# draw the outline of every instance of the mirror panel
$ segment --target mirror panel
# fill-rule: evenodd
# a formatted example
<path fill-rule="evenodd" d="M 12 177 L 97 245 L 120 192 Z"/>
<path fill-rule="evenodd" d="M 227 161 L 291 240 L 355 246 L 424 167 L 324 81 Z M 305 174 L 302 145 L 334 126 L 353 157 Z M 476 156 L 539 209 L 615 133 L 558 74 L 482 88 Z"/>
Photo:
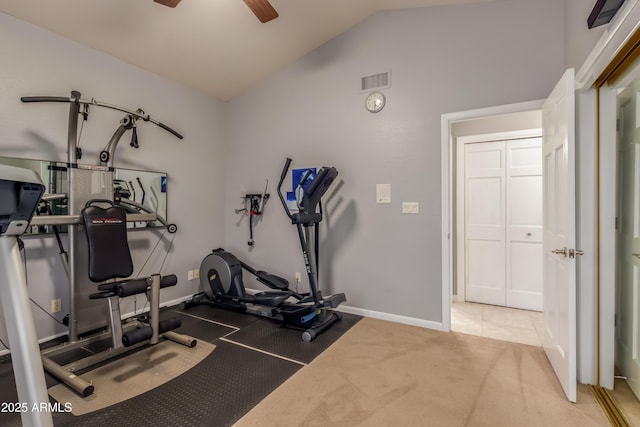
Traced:
<path fill-rule="evenodd" d="M 114 187 L 114 197 L 122 200 L 121 206 L 131 213 L 138 213 L 144 210 L 155 212 L 163 219 L 167 220 L 167 173 L 151 171 L 144 171 L 120 168 L 116 168 L 113 175 Z M 46 189 L 46 194 L 68 194 L 67 168 L 65 163 L 40 160 L 5 157 L 0 157 L 0 164 L 15 166 L 33 170 L 39 174 Z M 67 198 L 50 200 L 48 207 L 42 204 L 36 214 L 41 215 L 64 215 L 68 214 Z M 28 234 L 53 233 L 53 226 L 47 225 L 45 226 L 32 226 Z M 149 223 L 145 222 L 128 223 L 128 228 L 163 227 L 159 221 Z M 67 232 L 67 226 L 57 226 L 58 232 Z"/>

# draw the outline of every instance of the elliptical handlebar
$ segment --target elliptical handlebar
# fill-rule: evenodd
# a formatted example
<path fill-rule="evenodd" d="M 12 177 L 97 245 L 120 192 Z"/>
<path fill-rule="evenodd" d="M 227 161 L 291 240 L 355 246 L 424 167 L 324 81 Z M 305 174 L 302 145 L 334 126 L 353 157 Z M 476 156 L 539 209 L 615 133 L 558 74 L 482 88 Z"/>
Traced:
<path fill-rule="evenodd" d="M 282 193 L 281 188 L 283 182 L 289 170 L 292 160 L 291 158 L 287 158 L 284 166 L 282 171 L 278 186 L 277 191 L 284 210 L 288 217 L 293 220 L 293 217 L 288 207 L 285 199 Z"/>

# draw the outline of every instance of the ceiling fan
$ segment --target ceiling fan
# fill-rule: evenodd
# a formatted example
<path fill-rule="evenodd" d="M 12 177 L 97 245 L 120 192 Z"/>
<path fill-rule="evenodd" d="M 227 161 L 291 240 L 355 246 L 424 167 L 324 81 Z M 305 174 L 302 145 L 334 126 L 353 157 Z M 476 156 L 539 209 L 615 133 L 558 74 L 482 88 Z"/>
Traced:
<path fill-rule="evenodd" d="M 268 0 L 243 0 L 245 3 L 262 23 L 268 22 L 278 17 L 279 16 L 277 12 L 269 2 Z M 153 0 L 157 3 L 170 7 L 175 7 L 179 4 L 181 0 Z"/>

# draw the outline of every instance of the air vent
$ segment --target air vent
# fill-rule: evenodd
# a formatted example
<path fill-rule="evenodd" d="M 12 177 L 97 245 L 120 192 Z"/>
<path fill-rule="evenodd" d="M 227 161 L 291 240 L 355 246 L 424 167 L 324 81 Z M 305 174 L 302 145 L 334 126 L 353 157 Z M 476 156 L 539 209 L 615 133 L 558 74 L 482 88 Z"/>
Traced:
<path fill-rule="evenodd" d="M 386 88 L 390 86 L 390 79 L 389 72 L 386 72 L 368 76 L 366 76 L 361 78 L 361 91 L 369 91 L 375 89 Z"/>

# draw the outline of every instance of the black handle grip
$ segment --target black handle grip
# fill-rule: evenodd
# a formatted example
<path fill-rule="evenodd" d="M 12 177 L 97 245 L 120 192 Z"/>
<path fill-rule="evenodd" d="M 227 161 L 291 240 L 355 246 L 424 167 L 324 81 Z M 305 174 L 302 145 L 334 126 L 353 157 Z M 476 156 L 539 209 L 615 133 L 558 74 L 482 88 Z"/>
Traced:
<path fill-rule="evenodd" d="M 305 184 L 312 172 L 312 170 L 308 168 L 300 181 L 298 185 L 300 187 L 304 187 Z"/>
<path fill-rule="evenodd" d="M 284 210 L 288 217 L 293 220 L 293 217 L 291 213 L 288 208 L 285 198 L 282 193 L 281 187 L 287 173 L 290 167 L 291 162 L 292 162 L 291 158 L 286 158 L 286 162 L 282 171 L 277 190 L 278 191 L 278 195 Z"/>
<path fill-rule="evenodd" d="M 283 181 L 290 167 L 292 160 L 291 158 L 287 158 L 283 169 L 281 175 L 281 182 Z"/>
<path fill-rule="evenodd" d="M 175 136 L 180 139 L 183 139 L 183 136 L 179 133 L 167 126 L 160 122 L 157 122 L 157 125 L 169 132 Z"/>
<path fill-rule="evenodd" d="M 23 96 L 25 97 L 21 97 L 21 101 L 26 103 L 35 102 L 63 102 L 70 103 L 73 99 L 66 97 L 43 96 Z"/>

